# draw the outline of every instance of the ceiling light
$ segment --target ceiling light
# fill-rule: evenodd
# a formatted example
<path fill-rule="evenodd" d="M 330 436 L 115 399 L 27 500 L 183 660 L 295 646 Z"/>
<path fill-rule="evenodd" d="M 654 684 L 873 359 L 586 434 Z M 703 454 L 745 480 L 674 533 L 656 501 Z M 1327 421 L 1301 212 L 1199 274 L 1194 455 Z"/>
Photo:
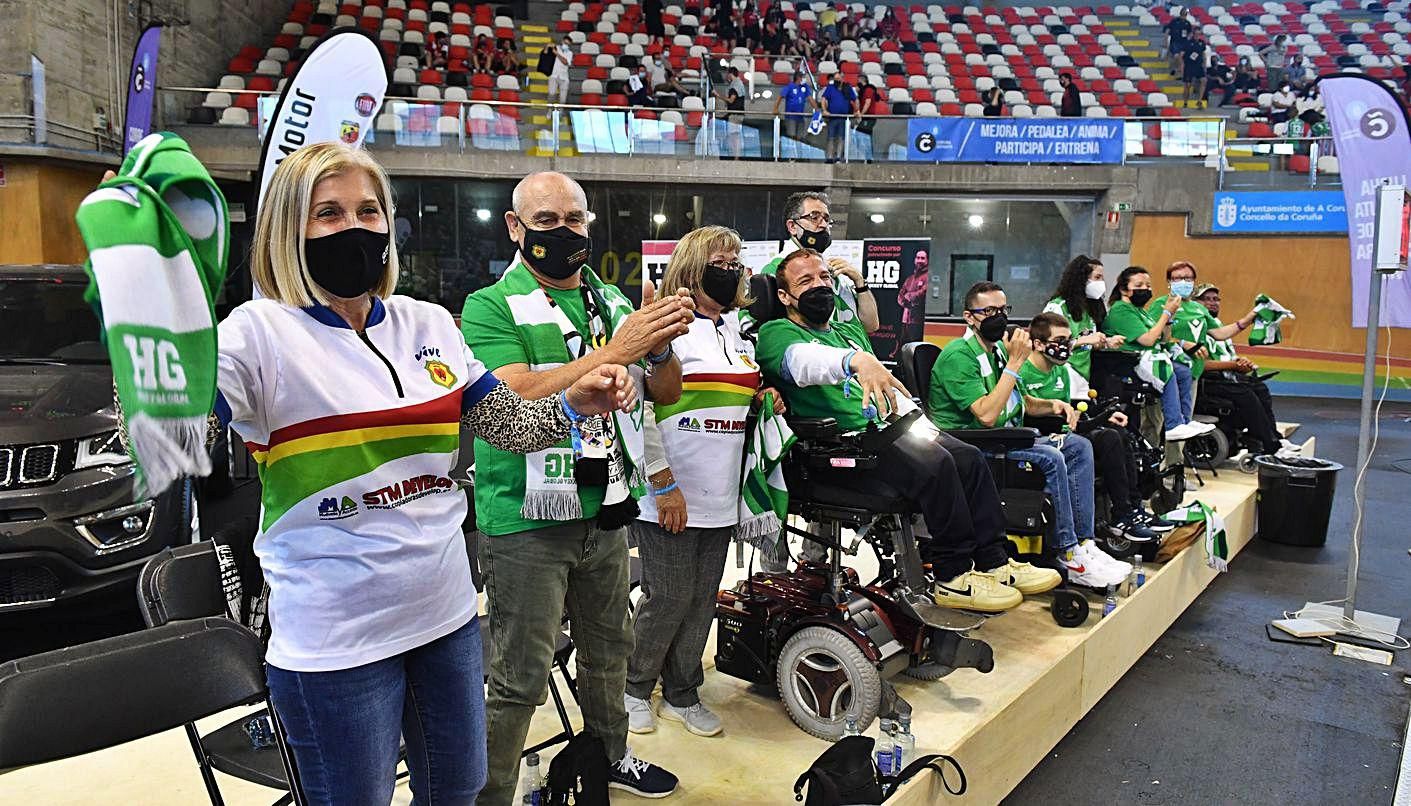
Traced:
<path fill-rule="evenodd" d="M 869 216 L 870 221 L 875 224 L 880 224 L 884 223 L 885 219 L 884 215 L 880 213 L 874 213 Z"/>
<path fill-rule="evenodd" d="M 476 218 L 481 222 L 489 221 L 491 217 L 491 213 L 490 209 L 480 208 L 475 211 Z"/>
<path fill-rule="evenodd" d="M 659 225 L 666 223 L 667 217 L 661 213 L 657 213 L 652 215 L 652 220 L 654 224 Z"/>
<path fill-rule="evenodd" d="M 968 224 L 973 229 L 979 229 L 983 227 L 985 221 L 983 216 L 978 214 L 970 214 L 968 218 Z"/>

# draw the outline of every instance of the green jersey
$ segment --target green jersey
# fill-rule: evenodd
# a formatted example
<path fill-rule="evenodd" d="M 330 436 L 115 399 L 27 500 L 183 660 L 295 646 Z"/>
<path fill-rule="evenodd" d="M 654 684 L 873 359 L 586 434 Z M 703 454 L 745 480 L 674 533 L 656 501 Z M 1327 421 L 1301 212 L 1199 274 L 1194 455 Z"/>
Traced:
<path fill-rule="evenodd" d="M 1002 344 L 996 344 L 987 352 L 973 330 L 967 329 L 964 337 L 952 340 L 942 351 L 933 368 L 928 401 L 930 417 L 940 429 L 957 430 L 986 428 L 971 411 L 971 404 L 993 391 L 1008 360 Z M 1016 427 L 1022 425 L 1024 411 L 1022 395 L 1017 383 L 993 427 Z"/>
<path fill-rule="evenodd" d="M 815 330 L 786 319 L 778 319 L 766 323 L 760 328 L 756 348 L 756 357 L 767 383 L 779 389 L 793 415 L 808 418 L 834 417 L 845 431 L 862 430 L 869 421 L 862 413 L 861 387 L 855 380 L 847 379 L 839 384 L 800 386 L 784 376 L 783 363 L 789 347 L 798 344 L 815 344 L 845 349 L 872 352 L 869 340 L 858 325 L 852 322 L 834 323 L 826 330 Z"/>
<path fill-rule="evenodd" d="M 1023 396 L 1048 400 L 1061 400 L 1067 402 L 1071 401 L 1069 365 L 1052 365 L 1048 371 L 1041 370 L 1031 359 L 1025 362 L 1018 371 L 1021 377 L 1020 385 Z"/>
<path fill-rule="evenodd" d="M 1062 297 L 1055 297 L 1046 304 L 1043 311 L 1063 315 L 1069 322 L 1072 338 L 1076 339 L 1091 335 L 1099 329 L 1088 310 L 1081 310 L 1081 317 L 1075 318 Z M 1091 378 L 1091 344 L 1081 347 L 1074 346 L 1069 364 L 1075 371 L 1085 379 Z"/>
<path fill-rule="evenodd" d="M 474 355 L 491 371 L 510 364 L 532 364 L 523 337 L 502 294 L 476 292 L 467 297 L 462 312 L 461 329 L 467 343 L 473 346 Z M 525 519 L 521 514 L 521 504 L 525 497 L 527 474 L 522 456 L 504 454 L 510 460 L 495 463 L 496 471 L 477 474 L 475 487 L 477 527 L 485 534 L 498 536 L 557 525 L 558 521 Z M 579 333 L 590 333 L 582 295 L 578 289 L 560 289 L 544 288 L 550 299 L 566 316 Z M 605 495 L 605 486 L 579 486 L 577 490 L 584 518 L 596 517 Z M 505 453 L 476 440 L 477 463 L 488 468 L 488 463 L 482 461 L 482 454 L 498 456 Z"/>
<path fill-rule="evenodd" d="M 1186 300 L 1175 314 L 1172 323 L 1172 334 L 1174 339 L 1206 346 L 1206 333 L 1221 326 L 1206 307 L 1198 302 Z M 1190 367 L 1193 377 L 1199 377 L 1204 367 L 1204 360 L 1190 355 L 1181 350 L 1176 356 L 1177 361 Z M 1169 297 L 1163 296 L 1152 301 L 1148 307 L 1152 311 L 1159 311 L 1165 304 Z"/>
<path fill-rule="evenodd" d="M 1169 343 L 1158 342 L 1150 347 L 1143 346 L 1136 340 L 1155 326 L 1156 320 L 1151 314 L 1124 300 L 1120 300 L 1112 304 L 1102 326 L 1104 333 L 1111 335 L 1120 335 L 1126 338 L 1120 350 L 1141 354 L 1141 359 L 1137 369 L 1137 375 L 1161 390 L 1174 372 Z"/>

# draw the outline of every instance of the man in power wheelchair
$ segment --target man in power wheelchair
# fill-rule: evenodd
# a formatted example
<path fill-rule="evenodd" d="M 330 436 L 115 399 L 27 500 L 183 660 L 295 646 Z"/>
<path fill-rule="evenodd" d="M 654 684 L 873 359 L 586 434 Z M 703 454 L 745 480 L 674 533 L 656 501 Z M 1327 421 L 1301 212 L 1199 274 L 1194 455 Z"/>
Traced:
<path fill-rule="evenodd" d="M 1024 594 L 1050 590 L 1061 582 L 1056 572 L 1014 560 L 1007 553 L 1002 505 L 983 454 L 974 447 L 936 430 L 915 414 L 906 389 L 872 353 L 869 341 L 854 324 L 833 322 L 833 293 L 828 270 L 819 254 L 802 248 L 781 261 L 772 293 L 767 278 L 756 278 L 755 298 L 779 302 L 774 311 L 761 315 L 756 354 L 768 383 L 780 390 L 795 418 L 831 418 L 843 433 L 860 432 L 874 444 L 878 464 L 869 472 L 848 474 L 836 486 L 863 491 L 862 500 L 889 500 L 921 514 L 930 536 L 918 549 L 923 562 L 929 566 L 934 585 L 930 592 L 938 606 L 997 613 L 1020 604 Z"/>
<path fill-rule="evenodd" d="M 1300 447 L 1282 437 L 1277 429 L 1270 393 L 1264 381 L 1276 373 L 1261 376 L 1252 362 L 1237 355 L 1231 338 L 1219 339 L 1218 334 L 1206 329 L 1204 342 L 1209 354 L 1203 366 L 1195 408 L 1197 414 L 1217 417 L 1216 432 L 1198 438 L 1188 449 L 1206 451 L 1213 464 L 1232 458 L 1239 463 L 1252 452 L 1286 457 L 1301 455 Z M 1193 301 L 1205 307 L 1215 325 L 1222 326 L 1219 317 L 1221 302 L 1220 289 L 1213 284 L 1205 283 L 1194 287 Z"/>
<path fill-rule="evenodd" d="M 933 365 L 927 397 L 928 414 L 938 427 L 960 434 L 969 429 L 1022 426 L 1026 407 L 1033 413 L 1058 416 L 1064 420 L 1063 433 L 1039 439 L 1030 446 L 1005 450 L 1007 459 L 1032 463 L 1045 474 L 1044 490 L 1053 505 L 1052 545 L 1045 547 L 1071 583 L 1098 589 L 1121 582 L 1130 574 L 1131 566 L 1106 554 L 1095 542 L 1095 475 L 1092 445 L 1085 437 L 1071 432 L 1078 426 L 1078 413 L 1067 400 L 1027 397 L 1023 394 L 1020 370 L 1032 349 L 1031 338 L 1023 327 L 1007 332 L 1009 307 L 1001 286 L 984 280 L 973 285 L 965 294 L 963 316 L 967 329 L 964 336 L 949 343 Z"/>

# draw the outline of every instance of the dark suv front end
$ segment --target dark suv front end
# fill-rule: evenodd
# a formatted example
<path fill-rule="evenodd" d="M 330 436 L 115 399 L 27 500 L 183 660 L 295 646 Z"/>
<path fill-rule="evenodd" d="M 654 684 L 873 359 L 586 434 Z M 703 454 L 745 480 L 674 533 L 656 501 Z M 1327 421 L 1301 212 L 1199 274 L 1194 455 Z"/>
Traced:
<path fill-rule="evenodd" d="M 87 279 L 80 268 L 49 266 L 20 267 L 0 267 L 0 612 L 36 608 L 123 586 L 131 586 L 146 559 L 165 547 L 186 541 L 188 533 L 183 487 L 180 483 L 155 498 L 136 497 L 133 468 L 119 440 L 110 363 L 99 339 L 100 323 L 83 297 Z"/>

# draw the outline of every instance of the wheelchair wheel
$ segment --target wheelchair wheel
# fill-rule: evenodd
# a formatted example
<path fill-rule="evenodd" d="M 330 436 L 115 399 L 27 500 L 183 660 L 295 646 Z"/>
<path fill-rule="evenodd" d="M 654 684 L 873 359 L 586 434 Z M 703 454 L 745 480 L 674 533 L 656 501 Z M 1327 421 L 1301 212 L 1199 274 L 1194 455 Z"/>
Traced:
<path fill-rule="evenodd" d="M 943 637 L 938 631 L 933 628 L 927 630 L 927 635 L 921 653 L 913 657 L 911 663 L 902 673 L 917 680 L 932 681 L 940 679 L 955 671 L 953 667 L 935 660 L 936 648 Z"/>
<path fill-rule="evenodd" d="M 1060 588 L 1052 591 L 1052 598 L 1050 606 L 1050 612 L 1055 622 L 1060 626 L 1067 628 L 1074 628 L 1082 625 L 1087 620 L 1090 608 L 1087 598 L 1081 593 L 1074 590 Z"/>
<path fill-rule="evenodd" d="M 859 730 L 865 730 L 877 716 L 881 695 L 881 678 L 878 671 L 852 639 L 837 630 L 821 626 L 810 626 L 799 630 L 785 644 L 777 662 L 777 683 L 780 696 L 790 717 L 801 729 L 813 736 L 832 741 L 841 737 L 849 713 L 856 718 Z"/>
<path fill-rule="evenodd" d="M 1251 452 L 1242 458 L 1238 465 L 1238 469 L 1245 474 L 1255 474 L 1258 468 L 1255 454 Z"/>
<path fill-rule="evenodd" d="M 1168 512 L 1181 506 L 1185 491 L 1185 480 L 1183 468 L 1177 467 L 1163 474 L 1159 480 L 1155 491 L 1150 500 L 1151 510 L 1159 515 Z"/>
<path fill-rule="evenodd" d="M 1230 457 L 1230 443 L 1226 434 L 1221 430 L 1217 428 L 1209 433 L 1190 438 L 1185 444 L 1185 450 L 1189 458 L 1202 462 L 1208 462 L 1213 465 L 1220 465 Z"/>

